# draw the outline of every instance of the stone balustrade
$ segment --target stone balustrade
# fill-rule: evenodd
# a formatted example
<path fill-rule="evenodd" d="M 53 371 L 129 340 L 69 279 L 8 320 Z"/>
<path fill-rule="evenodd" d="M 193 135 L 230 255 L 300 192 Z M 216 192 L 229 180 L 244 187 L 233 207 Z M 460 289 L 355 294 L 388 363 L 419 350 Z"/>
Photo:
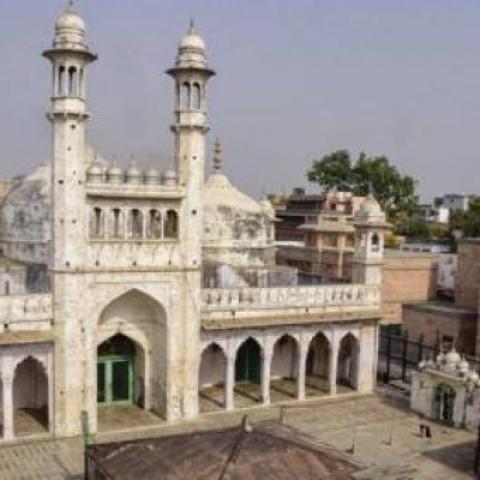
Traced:
<path fill-rule="evenodd" d="M 14 295 L 0 296 L 0 322 L 6 323 L 15 322 L 23 322 L 49 320 L 53 318 L 52 303 L 52 294 L 30 294 L 28 295 Z"/>
<path fill-rule="evenodd" d="M 307 286 L 281 287 L 255 288 L 213 289 L 202 289 L 203 310 L 215 310 L 261 308 L 296 307 L 354 306 L 367 306 L 378 307 L 380 303 L 380 289 L 376 286 L 357 284 L 337 284 L 333 285 Z"/>

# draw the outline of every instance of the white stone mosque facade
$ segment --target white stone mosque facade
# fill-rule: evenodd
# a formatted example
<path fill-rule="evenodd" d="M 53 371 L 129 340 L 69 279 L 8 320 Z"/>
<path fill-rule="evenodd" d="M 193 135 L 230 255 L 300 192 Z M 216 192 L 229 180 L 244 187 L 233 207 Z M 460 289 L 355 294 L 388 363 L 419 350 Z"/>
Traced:
<path fill-rule="evenodd" d="M 153 167 L 143 170 L 134 164 L 123 169 L 101 158 L 87 143 L 87 124 L 90 116 L 86 93 L 88 70 L 98 57 L 88 49 L 84 20 L 70 5 L 56 20 L 53 45 L 42 54 L 52 65 L 51 107 L 48 116 L 53 133 L 52 162 L 12 181 L 0 209 L 0 244 L 3 256 L 0 268 L 0 416 L 2 441 L 10 441 L 25 434 L 20 428 L 28 414 L 43 419 L 44 435 L 63 437 L 82 434 L 82 412 L 87 412 L 90 432 L 97 432 L 103 410 L 125 404 L 154 413 L 167 421 L 188 419 L 217 410 L 231 410 L 255 403 L 268 406 L 273 401 L 303 401 L 316 395 L 331 396 L 371 392 L 375 384 L 383 238 L 388 225 L 377 201 L 368 196 L 355 218 L 356 236 L 352 284 L 298 285 L 294 270 L 274 265 L 274 211 L 267 200 L 257 201 L 236 189 L 224 173 L 221 144 L 215 143 L 214 172 L 205 180 L 206 138 L 208 132 L 207 85 L 214 72 L 207 63 L 204 42 L 192 25 L 180 41 L 174 66 L 167 71 L 173 81 L 174 113 L 170 127 L 175 144 L 174 167 L 162 173 Z"/>

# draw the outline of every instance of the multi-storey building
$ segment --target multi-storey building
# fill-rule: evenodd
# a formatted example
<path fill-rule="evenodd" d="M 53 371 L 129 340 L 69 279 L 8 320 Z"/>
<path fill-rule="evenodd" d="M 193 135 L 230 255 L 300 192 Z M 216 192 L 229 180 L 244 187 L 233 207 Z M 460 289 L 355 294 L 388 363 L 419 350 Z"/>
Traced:
<path fill-rule="evenodd" d="M 116 405 L 129 405 L 152 412 L 169 421 L 195 417 L 208 408 L 236 409 L 252 399 L 266 405 L 277 398 L 279 381 L 287 391 L 286 398 L 295 401 L 314 394 L 335 395 L 344 392 L 371 392 L 375 381 L 383 238 L 386 225 L 384 215 L 374 198 L 365 199 L 351 223 L 356 227 L 352 268 L 353 283 L 312 286 L 271 286 L 267 281 L 254 288 L 242 282 L 242 269 L 251 266 L 267 272 L 272 260 L 274 214 L 268 202 L 254 200 L 238 191 L 220 170 L 219 145 L 216 152 L 216 171 L 205 181 L 206 136 L 209 129 L 207 113 L 207 83 L 215 73 L 207 63 L 204 42 L 192 25 L 180 41 L 174 66 L 167 71 L 174 83 L 174 113 L 171 128 L 175 145 L 175 167 L 161 175 L 155 167 L 143 171 L 133 164 L 125 170 L 103 160 L 86 145 L 89 115 L 86 92 L 89 67 L 98 57 L 88 49 L 84 20 L 69 6 L 56 20 L 53 46 L 43 53 L 52 65 L 51 109 L 48 115 L 53 132 L 52 163 L 25 177 L 3 200 L 1 237 L 4 255 L 19 261 L 45 266 L 50 274 L 47 292 L 1 295 L 0 300 L 0 358 L 2 439 L 9 440 L 21 434 L 27 415 L 41 421 L 49 435 L 68 436 L 80 434 L 82 412 L 86 412 L 91 432 L 96 432 L 103 412 Z M 227 265 L 234 279 L 227 287 L 205 288 L 202 280 L 205 267 Z M 16 244 L 23 232 L 28 232 L 24 243 Z"/>

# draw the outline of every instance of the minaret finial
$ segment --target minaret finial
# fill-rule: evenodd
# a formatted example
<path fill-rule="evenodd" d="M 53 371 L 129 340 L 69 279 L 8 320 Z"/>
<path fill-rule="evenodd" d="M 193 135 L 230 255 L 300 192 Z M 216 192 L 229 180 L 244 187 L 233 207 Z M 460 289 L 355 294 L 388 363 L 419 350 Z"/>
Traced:
<path fill-rule="evenodd" d="M 195 31 L 195 27 L 193 15 L 190 19 L 189 29 L 189 33 L 194 33 Z"/>
<path fill-rule="evenodd" d="M 213 161 L 213 167 L 216 172 L 218 172 L 222 169 L 223 163 L 223 158 L 222 149 L 220 141 L 220 140 L 217 136 L 215 143 Z"/>

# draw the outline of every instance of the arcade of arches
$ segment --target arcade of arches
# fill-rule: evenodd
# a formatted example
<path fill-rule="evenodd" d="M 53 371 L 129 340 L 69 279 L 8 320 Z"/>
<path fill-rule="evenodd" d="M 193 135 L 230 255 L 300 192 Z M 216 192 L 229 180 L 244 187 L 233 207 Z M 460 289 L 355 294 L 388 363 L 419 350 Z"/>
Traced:
<path fill-rule="evenodd" d="M 289 400 L 300 400 L 311 397 L 356 391 L 359 384 L 360 344 L 357 336 L 347 331 L 332 340 L 322 331 L 301 340 L 298 335 L 286 333 L 274 335 L 268 337 L 242 336 L 234 340 L 209 338 L 204 339 L 199 370 L 199 404 L 201 412 L 208 412 L 224 408 L 228 410 L 245 407 L 258 403 L 267 404 Z"/>

